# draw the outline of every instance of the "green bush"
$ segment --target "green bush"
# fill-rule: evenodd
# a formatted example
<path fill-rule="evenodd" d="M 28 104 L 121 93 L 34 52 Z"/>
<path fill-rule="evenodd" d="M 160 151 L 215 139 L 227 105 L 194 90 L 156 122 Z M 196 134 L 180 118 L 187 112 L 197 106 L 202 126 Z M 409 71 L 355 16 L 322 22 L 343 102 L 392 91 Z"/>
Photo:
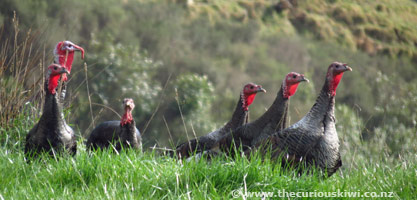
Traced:
<path fill-rule="evenodd" d="M 186 74 L 178 76 L 174 84 L 176 96 L 176 102 L 171 102 L 171 108 L 172 112 L 180 113 L 182 119 L 176 119 L 177 128 L 173 128 L 175 135 L 181 138 L 187 135 L 177 133 L 183 133 L 190 134 L 186 136 L 193 138 L 198 135 L 204 135 L 215 128 L 210 115 L 210 111 L 213 105 L 214 95 L 214 89 L 212 83 L 208 80 L 207 76 L 201 76 L 194 74 Z"/>
<path fill-rule="evenodd" d="M 162 88 L 159 82 L 152 79 L 163 64 L 150 58 L 137 46 L 115 43 L 111 35 L 101 40 L 107 42 L 98 42 L 93 35 L 93 40 L 89 48 L 89 54 L 86 62 L 92 64 L 87 66 L 90 90 L 90 94 L 92 102 L 106 105 L 117 111 L 122 115 L 122 103 L 124 98 L 133 98 L 136 104 L 133 115 L 138 124 L 143 125 L 145 120 L 153 113 L 158 103 L 157 99 L 160 95 Z M 74 113 L 78 113 L 74 117 L 75 123 L 84 129 L 89 126 L 91 122 L 88 95 L 85 85 L 73 85 L 75 89 L 76 86 L 77 97 L 73 103 Z M 101 105 L 93 104 L 94 111 L 93 116 L 99 115 L 96 124 L 103 120 L 119 120 L 120 118 L 112 112 Z M 81 82 L 86 78 L 82 70 L 75 78 L 75 82 Z M 96 112 L 100 110 L 105 112 Z"/>
<path fill-rule="evenodd" d="M 182 75 L 178 77 L 174 85 L 175 89 L 178 94 L 178 100 L 184 115 L 191 115 L 194 111 L 201 112 L 208 112 L 210 109 L 211 103 L 213 99 L 213 95 L 214 89 L 212 85 L 208 80 L 207 76 L 201 76 L 194 74 L 185 74 L 187 75 Z"/>

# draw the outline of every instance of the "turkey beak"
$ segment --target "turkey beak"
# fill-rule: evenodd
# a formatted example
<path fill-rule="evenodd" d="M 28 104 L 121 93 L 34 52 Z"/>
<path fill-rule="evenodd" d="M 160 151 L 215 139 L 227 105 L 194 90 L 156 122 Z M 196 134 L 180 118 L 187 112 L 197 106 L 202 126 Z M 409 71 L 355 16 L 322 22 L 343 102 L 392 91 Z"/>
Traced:
<path fill-rule="evenodd" d="M 130 110 L 133 110 L 135 106 L 133 103 L 129 103 L 128 108 L 129 106 Z"/>
<path fill-rule="evenodd" d="M 308 79 L 303 76 L 305 75 L 302 75 L 300 81 L 300 82 L 304 81 L 309 82 L 309 80 Z"/>
<path fill-rule="evenodd" d="M 344 71 L 352 71 L 352 68 L 347 65 L 348 64 L 343 64 L 344 68 L 345 67 Z"/>
<path fill-rule="evenodd" d="M 127 107 L 132 110 L 133 110 L 134 106 L 135 106 L 133 102 L 134 101 L 128 101 L 125 103 L 125 107 Z"/>
<path fill-rule="evenodd" d="M 73 46 L 75 49 L 75 51 L 81 51 L 81 58 L 84 59 L 84 49 L 81 47 L 77 45 L 73 45 Z"/>
<path fill-rule="evenodd" d="M 128 107 L 132 106 L 131 105 L 130 101 L 127 101 L 125 106 Z"/>
<path fill-rule="evenodd" d="M 266 93 L 266 90 L 260 86 L 258 86 L 258 88 L 257 92 L 262 92 Z"/>
<path fill-rule="evenodd" d="M 70 73 L 66 68 L 62 68 L 60 72 L 61 74 L 66 73 L 66 74 L 70 74 Z"/>

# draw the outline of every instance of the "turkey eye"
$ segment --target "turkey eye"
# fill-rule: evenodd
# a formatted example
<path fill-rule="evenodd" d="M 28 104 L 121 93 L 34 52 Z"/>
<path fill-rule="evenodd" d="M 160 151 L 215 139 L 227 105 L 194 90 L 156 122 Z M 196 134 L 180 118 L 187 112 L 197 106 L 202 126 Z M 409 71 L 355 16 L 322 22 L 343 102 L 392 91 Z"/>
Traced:
<path fill-rule="evenodd" d="M 250 89 L 253 89 L 254 87 L 255 86 L 251 86 Z"/>
<path fill-rule="evenodd" d="M 293 75 L 294 80 L 296 77 L 296 75 Z"/>
<path fill-rule="evenodd" d="M 54 70 L 57 70 L 57 67 L 54 67 Z"/>
<path fill-rule="evenodd" d="M 339 68 L 339 65 L 336 65 L 336 68 Z"/>
<path fill-rule="evenodd" d="M 73 46 L 71 44 L 67 46 L 70 48 Z"/>

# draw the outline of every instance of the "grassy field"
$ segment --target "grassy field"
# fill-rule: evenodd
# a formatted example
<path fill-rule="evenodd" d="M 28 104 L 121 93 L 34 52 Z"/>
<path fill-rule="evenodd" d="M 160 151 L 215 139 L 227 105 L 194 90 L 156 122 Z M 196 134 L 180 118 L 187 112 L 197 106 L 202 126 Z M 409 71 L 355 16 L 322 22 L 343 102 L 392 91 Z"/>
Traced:
<path fill-rule="evenodd" d="M 232 160 L 225 158 L 219 158 L 209 162 L 205 160 L 184 162 L 165 156 L 158 155 L 154 152 L 139 153 L 131 151 L 124 152 L 119 155 L 107 151 L 89 154 L 82 149 L 75 158 L 64 158 L 57 160 L 50 158 L 45 158 L 41 161 L 27 164 L 21 151 L 12 151 L 2 148 L 0 152 L 0 199 L 216 199 L 223 198 L 230 199 L 236 197 L 243 198 L 240 192 L 274 192 L 273 197 L 283 197 L 284 192 L 354 192 L 349 195 L 386 195 L 391 196 L 395 199 L 414 199 L 417 195 L 416 189 L 417 183 L 417 163 L 415 158 L 398 163 L 393 166 L 385 165 L 376 161 L 361 164 L 356 168 L 345 167 L 332 177 L 324 179 L 316 175 L 297 175 L 292 171 L 282 169 L 270 162 L 261 162 L 258 158 L 250 161 L 244 158 L 239 158 Z M 259 193 L 247 193 L 256 199 Z M 331 194 L 322 193 L 322 195 L 338 195 L 335 193 Z M 369 199 L 364 196 L 360 199 Z"/>

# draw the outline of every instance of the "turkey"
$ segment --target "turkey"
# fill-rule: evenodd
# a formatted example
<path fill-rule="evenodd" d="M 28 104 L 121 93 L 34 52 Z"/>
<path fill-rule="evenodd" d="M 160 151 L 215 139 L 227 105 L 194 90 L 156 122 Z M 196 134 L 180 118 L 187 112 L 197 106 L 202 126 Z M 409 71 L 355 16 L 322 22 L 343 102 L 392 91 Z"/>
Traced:
<path fill-rule="evenodd" d="M 235 109 L 229 122 L 228 122 L 221 128 L 208 134 L 181 144 L 177 146 L 176 151 L 179 158 L 186 158 L 192 155 L 194 152 L 197 153 L 203 152 L 205 149 L 209 149 L 221 139 L 224 135 L 228 133 L 232 130 L 247 123 L 248 113 L 248 109 L 254 100 L 257 93 L 260 92 L 266 92 L 266 90 L 262 88 L 262 86 L 251 83 L 247 83 L 244 87 L 240 95 Z"/>
<path fill-rule="evenodd" d="M 43 151 L 55 156 L 58 151 L 59 153 L 62 149 L 66 149 L 70 154 L 75 155 L 76 153 L 76 140 L 73 129 L 67 125 L 63 116 L 62 107 L 57 98 L 56 92 L 56 88 L 58 85 L 58 81 L 61 75 L 69 72 L 63 67 L 57 64 L 51 64 L 48 68 L 45 84 L 45 89 L 46 95 L 42 115 L 39 121 L 29 132 L 26 138 L 25 151 L 25 155 L 28 160 Z"/>
<path fill-rule="evenodd" d="M 72 72 L 71 71 L 75 51 L 81 51 L 81 58 L 84 59 L 84 49 L 81 47 L 72 43 L 71 41 L 60 41 L 56 46 L 53 52 L 54 56 L 54 62 L 55 64 L 59 64 L 65 68 L 67 69 L 68 73 Z M 61 96 L 61 100 L 65 99 L 66 89 L 66 83 L 67 79 L 68 79 L 66 74 L 62 74 L 62 79 L 64 82 L 62 88 Z"/>
<path fill-rule="evenodd" d="M 248 148 L 254 145 L 259 141 L 271 135 L 276 131 L 284 129 L 287 125 L 288 102 L 290 97 L 294 95 L 300 82 L 307 81 L 309 80 L 304 77 L 305 76 L 295 72 L 290 72 L 292 73 L 288 73 L 282 83 L 281 88 L 277 94 L 275 100 L 268 110 L 260 117 L 256 120 L 238 128 L 234 130 L 230 133 L 225 136 L 219 141 L 218 146 L 222 152 L 227 152 L 229 155 L 235 153 L 232 151 L 230 151 L 233 143 L 238 150 L 242 144 L 242 150 L 244 151 Z"/>
<path fill-rule="evenodd" d="M 301 162 L 307 164 L 307 166 L 314 165 L 320 168 L 330 176 L 337 171 L 338 168 L 342 166 L 341 156 L 339 150 L 339 141 L 335 125 L 335 119 L 334 110 L 336 89 L 342 77 L 344 72 L 353 70 L 346 64 L 335 62 L 328 67 L 328 69 L 324 85 L 315 103 L 309 112 L 299 121 L 288 128 L 278 132 L 256 145 L 263 154 L 270 150 L 272 160 L 281 157 L 283 166 L 286 164 L 296 165 Z"/>
<path fill-rule="evenodd" d="M 123 101 L 123 105 L 125 112 L 120 121 L 107 121 L 100 124 L 91 132 L 86 144 L 88 149 L 93 150 L 99 148 L 107 148 L 112 144 L 118 152 L 123 148 L 131 148 L 135 149 L 142 150 L 142 141 L 141 136 L 139 131 L 136 127 L 136 124 L 132 116 L 132 111 L 135 107 L 133 99 L 129 98 L 125 98 Z"/>

